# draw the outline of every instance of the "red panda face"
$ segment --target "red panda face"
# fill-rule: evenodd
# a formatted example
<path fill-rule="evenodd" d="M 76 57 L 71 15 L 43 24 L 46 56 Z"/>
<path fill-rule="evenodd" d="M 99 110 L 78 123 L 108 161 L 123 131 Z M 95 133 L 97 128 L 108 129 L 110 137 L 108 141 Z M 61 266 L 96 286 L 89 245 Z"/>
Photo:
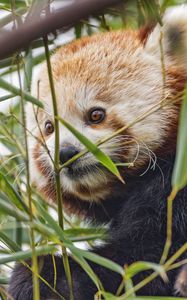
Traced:
<path fill-rule="evenodd" d="M 137 33 L 129 32 L 118 32 L 95 36 L 78 41 L 60 49 L 51 59 L 59 116 L 69 122 L 84 135 L 95 143 L 110 135 L 123 126 L 134 123 L 130 128 L 100 146 L 103 151 L 110 156 L 115 163 L 134 163 L 134 168 L 131 172 L 139 170 L 143 173 L 150 167 L 154 167 L 156 162 L 156 155 L 166 155 L 174 150 L 178 115 L 178 107 L 174 105 L 167 105 L 140 121 L 136 123 L 137 118 L 163 99 L 163 94 L 168 98 L 172 98 L 184 85 L 184 80 L 180 71 L 173 65 L 166 62 L 166 81 L 163 85 L 163 75 L 159 56 L 149 53 L 139 39 Z M 54 170 L 52 160 L 54 156 L 55 138 L 53 120 L 53 112 L 51 94 L 48 79 L 46 66 L 43 66 L 38 79 L 39 93 L 39 98 L 43 101 L 45 108 L 34 115 L 29 107 L 28 114 L 28 127 L 37 138 L 29 137 L 32 181 L 52 199 L 54 195 Z M 63 192 L 72 194 L 82 200 L 95 201 L 103 200 L 111 190 L 116 178 L 100 165 L 96 159 L 91 153 L 87 153 L 67 168 L 61 170 L 61 183 Z M 84 146 L 64 126 L 60 125 L 60 159 L 62 164 L 75 154 L 83 150 Z M 36 87 L 33 93 L 37 96 Z M 183 85 L 179 85 L 183 79 Z M 123 169 L 124 173 L 129 171 Z M 38 140 L 43 140 L 42 144 Z"/>

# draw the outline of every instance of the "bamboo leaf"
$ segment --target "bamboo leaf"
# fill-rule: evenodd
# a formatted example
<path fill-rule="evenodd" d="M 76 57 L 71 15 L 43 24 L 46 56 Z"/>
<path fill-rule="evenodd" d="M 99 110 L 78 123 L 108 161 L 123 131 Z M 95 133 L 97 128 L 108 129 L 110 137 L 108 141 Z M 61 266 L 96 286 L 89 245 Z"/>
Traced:
<path fill-rule="evenodd" d="M 18 88 L 14 86 L 6 81 L 4 79 L 0 78 L 0 87 L 12 93 L 12 94 L 21 96 L 23 93 L 23 96 L 25 100 L 34 104 L 42 108 L 43 108 L 43 103 L 28 93 L 22 91 Z"/>
<path fill-rule="evenodd" d="M 107 300 L 117 300 L 120 298 L 118 297 L 117 297 L 112 294 L 108 292 L 102 291 L 101 291 L 97 294 L 104 296 L 104 299 Z"/>
<path fill-rule="evenodd" d="M 21 197 L 17 191 L 16 191 L 12 185 L 2 173 L 0 171 L 0 186 L 1 190 L 7 191 L 6 192 L 6 194 L 16 206 L 17 207 L 22 210 L 25 210 L 28 214 L 29 212 L 29 210 L 27 206 L 23 201 Z"/>
<path fill-rule="evenodd" d="M 7 254 L 2 254 L 0 258 L 0 264 L 3 264 L 8 263 L 12 261 L 18 261 L 27 259 L 31 257 L 32 255 L 32 250 L 26 250 L 24 251 L 19 251 L 15 253 Z M 42 255 L 44 255 L 56 252 L 57 251 L 57 247 L 53 245 L 47 245 L 49 246 L 44 246 L 36 247 L 35 250 L 37 256 Z"/>
<path fill-rule="evenodd" d="M 56 118 L 67 128 L 67 129 L 71 131 L 82 144 L 96 157 L 99 162 L 103 165 L 111 172 L 116 176 L 117 176 L 119 180 L 121 180 L 124 184 L 124 182 L 116 166 L 113 162 L 108 155 L 106 155 L 103 151 L 102 152 L 98 146 L 97 146 L 90 140 L 82 134 L 69 123 L 63 119 L 59 117 Z"/>
<path fill-rule="evenodd" d="M 11 58 L 7 58 L 0 60 L 0 68 L 3 68 L 8 67 L 12 64 L 13 60 L 12 56 Z"/>
<path fill-rule="evenodd" d="M 139 296 L 133 299 L 138 300 L 187 300 L 187 298 L 175 297 L 169 297 L 165 296 L 167 297 L 149 296 Z M 121 300 L 123 300 L 122 298 Z"/>
<path fill-rule="evenodd" d="M 89 265 L 86 261 L 81 254 L 80 249 L 76 248 L 69 239 L 68 241 L 64 233 L 64 232 L 57 222 L 53 219 L 50 215 L 40 204 L 36 202 L 36 203 L 38 210 L 43 217 L 45 218 L 48 223 L 55 231 L 59 238 L 63 241 L 63 245 L 68 248 L 71 251 L 74 258 L 82 267 L 93 281 L 97 287 L 99 290 L 99 288 L 101 284 L 98 278 Z"/>
<path fill-rule="evenodd" d="M 70 228 L 72 229 L 68 229 L 64 230 L 65 233 L 68 238 L 69 239 L 73 242 L 87 241 L 99 239 L 103 239 L 107 236 L 107 232 L 105 228 Z"/>
<path fill-rule="evenodd" d="M 0 212 L 5 214 L 16 218 L 17 220 L 25 222 L 28 222 L 29 220 L 28 216 L 26 215 L 21 211 L 17 209 L 16 209 L 10 204 L 1 199 L 0 200 Z"/>
<path fill-rule="evenodd" d="M 55 231 L 58 236 L 63 242 L 66 247 L 66 245 L 68 246 L 71 242 L 67 240 L 63 230 L 62 229 L 59 225 L 50 215 L 41 205 L 41 204 L 35 201 L 34 202 L 35 204 L 38 210 L 38 211 L 45 220 L 47 221 L 50 226 L 50 228 L 51 228 Z"/>
<path fill-rule="evenodd" d="M 15 251 L 20 251 L 21 249 L 18 244 L 13 241 L 1 231 L 0 232 L 0 240 L 8 246 L 10 250 Z"/>
<path fill-rule="evenodd" d="M 9 283 L 9 278 L 4 277 L 0 277 L 0 284 L 5 285 Z"/>
<path fill-rule="evenodd" d="M 106 236 L 107 230 L 102 228 L 83 228 L 79 227 L 81 228 L 76 228 L 66 229 L 65 231 L 66 235 L 70 238 L 78 237 L 82 238 L 81 237 L 93 236 L 97 236 L 101 238 L 101 237 Z"/>
<path fill-rule="evenodd" d="M 159 6 L 157 2 L 158 1 L 152 0 L 153 1 L 147 0 L 141 0 L 142 5 L 147 13 L 149 17 L 156 19 L 156 21 L 160 23 L 161 26 L 162 24 L 162 22 L 159 11 Z"/>
<path fill-rule="evenodd" d="M 126 298 L 129 299 L 135 299 L 136 297 L 135 293 L 133 291 L 133 283 L 131 279 L 130 278 L 126 280 L 125 283 L 125 291 L 127 292 L 131 290 L 132 291 L 128 297 Z"/>
<path fill-rule="evenodd" d="M 39 211 L 44 218 L 45 218 L 48 223 L 55 231 L 62 240 L 64 244 L 64 246 L 68 247 L 74 255 L 76 258 L 77 254 L 80 260 L 80 257 L 85 258 L 89 260 L 105 267 L 109 269 L 122 275 L 123 276 L 124 275 L 124 271 L 122 267 L 119 265 L 109 260 L 94 253 L 79 249 L 74 246 L 71 241 L 67 239 L 65 234 L 64 233 L 64 232 L 58 224 L 49 214 L 39 203 L 36 203 L 37 206 Z"/>
<path fill-rule="evenodd" d="M 120 275 L 124 276 L 124 270 L 121 266 L 114 262 L 110 260 L 92 252 L 90 252 L 85 250 L 79 249 L 79 253 L 85 258 L 93 262 L 102 266 L 115 272 L 120 274 Z"/>
<path fill-rule="evenodd" d="M 30 222 L 28 215 L 25 214 L 21 211 L 17 209 L 16 209 L 10 204 L 1 199 L 0 200 L 0 212 L 3 214 L 11 216 L 15 218 L 16 220 L 24 222 L 29 224 L 29 220 Z M 53 236 L 56 243 L 57 242 L 57 238 L 55 236 L 55 231 L 54 231 L 48 226 L 45 225 L 41 223 L 36 220 L 33 220 L 33 228 L 45 236 L 53 240 Z"/>
<path fill-rule="evenodd" d="M 16 96 L 12 94 L 9 94 L 1 97 L 0 98 L 0 102 L 10 99 Z"/>
<path fill-rule="evenodd" d="M 70 242 L 72 241 L 67 241 L 63 231 L 56 221 L 51 217 L 39 203 L 37 203 L 37 205 L 38 209 L 41 214 L 55 231 L 61 239 L 63 242 L 64 246 L 68 247 L 69 249 L 72 253 L 75 260 L 79 263 L 96 285 L 99 289 L 100 284 L 99 280 L 91 268 L 85 260 L 80 254 L 78 249 Z"/>
<path fill-rule="evenodd" d="M 11 13 L 6 16 L 2 18 L 0 18 L 0 28 L 1 28 L 14 20 L 13 14 Z M 14 15 L 19 16 L 23 15 L 27 10 L 25 9 L 27 8 L 18 8 L 18 9 L 14 11 Z"/>
<path fill-rule="evenodd" d="M 176 158 L 173 172 L 172 177 L 172 185 L 174 190 L 179 190 L 183 188 L 187 185 L 187 87 L 185 90 L 184 98 L 181 111 L 179 125 L 179 130 L 178 134 L 177 147 Z"/>
<path fill-rule="evenodd" d="M 72 252 L 74 260 L 78 262 L 78 263 L 88 275 L 95 284 L 98 289 L 98 290 L 102 289 L 102 285 L 99 279 L 85 259 L 84 259 L 80 253 L 80 249 L 76 248 L 73 244 L 68 246 L 69 250 Z"/>
<path fill-rule="evenodd" d="M 141 261 L 131 264 L 126 270 L 126 278 L 131 278 L 137 274 L 137 273 L 148 270 L 152 270 L 151 269 L 157 272 L 161 276 L 163 280 L 167 281 L 167 276 L 163 267 L 160 265 L 154 263 L 148 262 Z"/>

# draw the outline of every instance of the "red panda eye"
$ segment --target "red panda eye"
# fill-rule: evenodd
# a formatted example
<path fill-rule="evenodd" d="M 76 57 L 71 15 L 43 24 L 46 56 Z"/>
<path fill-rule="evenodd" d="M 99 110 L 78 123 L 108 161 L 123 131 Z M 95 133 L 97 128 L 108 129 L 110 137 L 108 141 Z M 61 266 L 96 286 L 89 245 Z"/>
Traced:
<path fill-rule="evenodd" d="M 96 124 L 100 123 L 104 120 L 105 116 L 105 110 L 103 108 L 99 108 L 99 107 L 97 108 L 93 108 L 89 111 L 88 116 L 88 122 L 91 124 Z"/>
<path fill-rule="evenodd" d="M 45 122 L 45 134 L 48 135 L 52 134 L 54 131 L 54 127 L 51 121 L 49 121 L 49 120 Z"/>

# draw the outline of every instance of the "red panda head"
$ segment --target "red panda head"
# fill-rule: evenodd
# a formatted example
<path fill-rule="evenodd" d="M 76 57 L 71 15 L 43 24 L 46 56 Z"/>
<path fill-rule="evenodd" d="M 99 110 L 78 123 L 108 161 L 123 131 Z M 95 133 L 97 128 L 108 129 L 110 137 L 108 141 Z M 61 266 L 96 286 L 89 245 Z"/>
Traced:
<path fill-rule="evenodd" d="M 140 32 L 124 31 L 105 33 L 81 39 L 63 47 L 51 57 L 51 61 L 59 116 L 66 120 L 84 135 L 93 141 L 94 143 L 113 133 L 120 128 L 131 123 L 129 128 L 100 146 L 103 151 L 111 157 L 115 163 L 134 163 L 134 169 L 123 171 L 132 173 L 138 171 L 145 172 L 150 165 L 154 164 L 156 155 L 163 157 L 175 152 L 175 146 L 179 106 L 180 105 L 172 102 L 183 89 L 186 81 L 186 72 L 173 53 L 171 47 L 172 41 L 168 40 L 171 20 L 170 15 L 166 14 L 163 29 L 157 25 L 149 35 L 144 35 Z M 50 198 L 55 197 L 54 178 L 54 170 L 52 160 L 54 156 L 55 138 L 53 124 L 53 111 L 51 95 L 46 65 L 44 65 L 35 83 L 33 90 L 34 95 L 39 97 L 44 104 L 44 110 L 35 111 L 30 105 L 28 109 L 28 128 L 36 138 L 29 136 L 31 170 L 32 181 Z M 87 153 L 67 168 L 61 170 L 61 183 L 64 194 L 72 195 L 82 200 L 97 201 L 105 199 L 112 191 L 112 187 L 117 179 L 100 165 L 96 159 L 91 153 Z M 64 126 L 60 125 L 60 158 L 62 163 L 75 154 L 83 150 L 84 146 Z M 138 122 L 138 118 L 147 112 L 155 105 L 164 99 L 168 100 L 167 104 Z M 163 40 L 164 62 L 161 58 L 160 43 L 161 30 L 163 34 Z M 178 17 L 176 23 L 183 20 Z M 182 23 L 186 27 L 186 21 Z M 144 36 L 144 41 L 140 40 Z"/>

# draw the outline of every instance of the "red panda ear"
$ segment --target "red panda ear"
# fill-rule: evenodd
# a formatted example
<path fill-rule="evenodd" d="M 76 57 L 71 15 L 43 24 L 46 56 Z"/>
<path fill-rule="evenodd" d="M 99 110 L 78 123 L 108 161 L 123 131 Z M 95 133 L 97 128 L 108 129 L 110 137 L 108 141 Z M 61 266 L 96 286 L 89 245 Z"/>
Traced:
<path fill-rule="evenodd" d="M 162 45 L 164 53 L 168 56 L 169 59 L 175 59 L 181 65 L 185 63 L 187 68 L 187 5 L 181 5 L 167 9 L 162 19 L 163 23 L 163 27 L 158 24 L 152 30 L 147 30 L 147 34 L 140 31 L 140 38 L 141 36 L 143 41 L 145 50 L 150 54 L 156 55 L 160 56 L 160 48 L 159 43 L 162 33 Z"/>
<path fill-rule="evenodd" d="M 145 45 L 149 36 L 152 32 L 154 29 L 156 25 L 157 24 L 152 23 L 154 22 L 150 22 L 141 28 L 140 29 L 138 35 L 140 40 L 143 45 Z"/>

